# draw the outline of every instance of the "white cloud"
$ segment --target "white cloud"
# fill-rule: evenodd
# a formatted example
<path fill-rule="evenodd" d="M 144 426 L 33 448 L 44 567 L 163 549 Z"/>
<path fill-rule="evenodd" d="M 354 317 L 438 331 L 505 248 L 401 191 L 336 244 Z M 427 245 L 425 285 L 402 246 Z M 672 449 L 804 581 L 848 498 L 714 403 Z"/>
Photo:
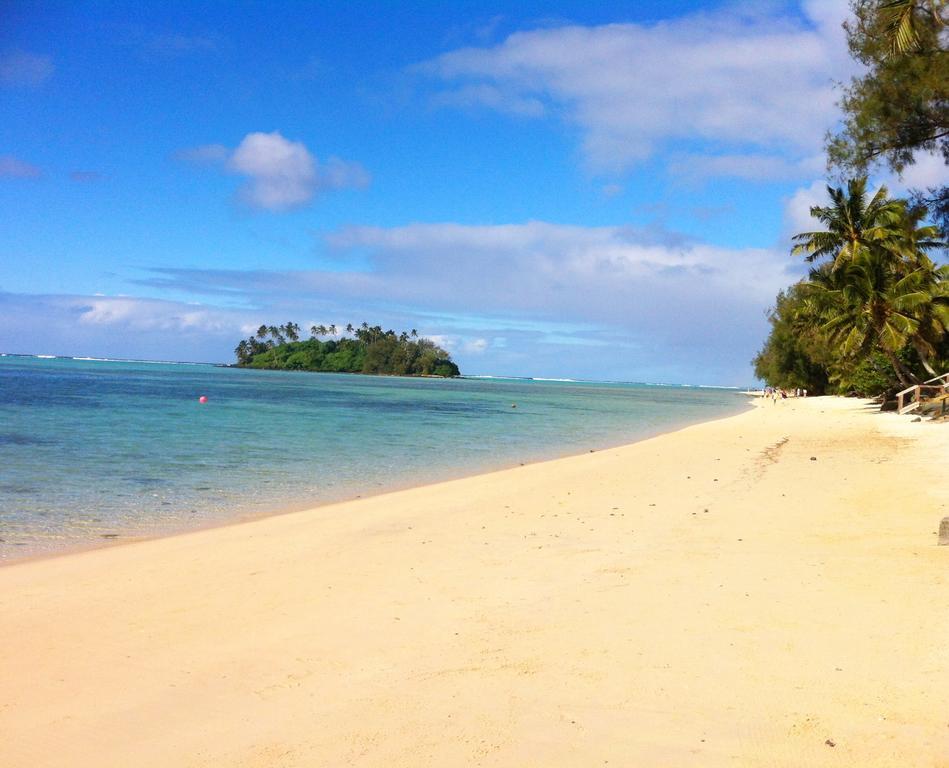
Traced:
<path fill-rule="evenodd" d="M 393 228 L 349 227 L 327 238 L 334 249 L 360 249 L 370 252 L 376 270 L 367 277 L 395 278 L 405 272 L 408 286 L 414 281 L 438 285 L 452 304 L 460 299 L 471 307 L 556 312 L 568 303 L 583 316 L 624 316 L 635 310 L 629 305 L 621 306 L 608 298 L 643 293 L 639 300 L 647 300 L 645 286 L 693 286 L 698 280 L 706 291 L 714 287 L 751 298 L 772 297 L 775 282 L 768 279 L 769 252 L 763 249 L 738 250 L 687 242 L 671 234 L 665 243 L 653 233 L 624 227 L 583 227 L 535 221 L 519 224 L 473 226 L 450 223 L 416 224 Z M 758 262 L 753 275 L 745 265 L 750 257 Z M 588 294 L 601 294 L 590 303 Z"/>
<path fill-rule="evenodd" d="M 924 189 L 949 184 L 949 170 L 941 153 L 920 152 L 916 154 L 914 163 L 904 168 L 903 172 L 899 177 L 888 173 L 886 179 L 888 188 L 892 191 L 901 194 L 910 189 Z"/>
<path fill-rule="evenodd" d="M 361 164 L 357 163 L 344 161 L 335 157 L 330 157 L 319 171 L 321 178 L 320 184 L 324 189 L 366 188 L 372 179 L 369 174 Z"/>
<path fill-rule="evenodd" d="M 946 184 L 949 174 L 945 161 L 940 153 L 918 153 L 914 164 L 906 167 L 901 176 L 888 171 L 882 171 L 870 177 L 868 187 L 872 195 L 882 186 L 886 186 L 891 197 L 904 197 L 912 190 L 924 189 Z M 828 182 L 818 179 L 805 186 L 800 187 L 784 201 L 783 224 L 783 235 L 785 239 L 796 233 L 821 229 L 821 224 L 810 216 L 810 208 L 814 206 L 825 206 L 831 203 L 827 191 Z M 845 186 L 846 180 L 830 181 L 831 186 Z"/>
<path fill-rule="evenodd" d="M 41 169 L 36 166 L 10 155 L 0 155 L 0 177 L 26 179 L 33 179 L 41 177 L 42 173 Z"/>
<path fill-rule="evenodd" d="M 75 322 L 82 326 L 107 326 L 126 332 L 157 331 L 183 333 L 212 333 L 232 330 L 243 326 L 237 320 L 239 313 L 201 305 L 125 296 L 95 296 L 67 299 L 60 304 L 74 314 Z"/>
<path fill-rule="evenodd" d="M 235 343 L 263 322 L 313 318 L 345 318 L 336 325 L 365 320 L 398 329 L 415 328 L 452 351 L 464 371 L 526 375 L 618 378 L 740 384 L 751 380 L 749 361 L 767 333 L 765 311 L 778 291 L 793 279 L 789 271 L 800 264 L 783 249 L 724 248 L 666 233 L 622 227 L 586 227 L 531 221 L 508 225 L 416 224 L 398 227 L 349 227 L 327 236 L 327 257 L 360 253 L 361 271 L 325 270 L 270 271 L 159 269 L 139 284 L 156 291 L 201 296 L 201 305 L 117 296 L 49 297 L 34 300 L 28 310 L 10 305 L 0 293 L 0 316 L 17 318 L 10 327 L 0 327 L 0 349 L 14 351 L 11 342 L 56 336 L 62 351 L 103 350 L 102 354 L 128 354 L 119 348 L 154 350 L 137 354 L 167 357 L 171 348 L 190 358 L 228 359 Z M 214 307 L 216 299 L 245 309 Z"/>
<path fill-rule="evenodd" d="M 434 95 L 431 102 L 436 106 L 468 108 L 473 107 L 485 107 L 517 116 L 532 117 L 542 116 L 546 111 L 541 99 L 522 96 L 511 90 L 505 91 L 493 85 L 481 83 L 461 86 L 453 90 Z"/>
<path fill-rule="evenodd" d="M 810 159 L 792 160 L 777 154 L 747 154 L 695 155 L 683 155 L 675 156 L 669 161 L 668 170 L 674 176 L 687 181 L 697 182 L 712 178 L 732 177 L 752 181 L 775 181 L 805 177 L 813 173 L 815 163 Z M 820 158 L 817 165 L 822 165 L 824 161 Z"/>
<path fill-rule="evenodd" d="M 808 186 L 797 189 L 785 202 L 783 229 L 787 238 L 795 234 L 820 229 L 820 223 L 810 215 L 810 207 L 828 204 L 827 183 L 821 180 L 816 180 Z"/>
<path fill-rule="evenodd" d="M 52 60 L 49 56 L 38 55 L 19 50 L 13 50 L 0 55 L 0 84 L 11 87 L 38 87 L 51 77 L 55 69 Z"/>
<path fill-rule="evenodd" d="M 288 141 L 277 132 L 248 134 L 230 156 L 228 163 L 229 169 L 250 179 L 240 192 L 241 199 L 250 207 L 272 210 L 282 210 L 298 207 L 311 201 L 316 193 L 317 182 L 316 163 L 315 159 L 301 142 Z"/>
<path fill-rule="evenodd" d="M 701 372 L 703 382 L 740 383 L 750 378 L 748 362 L 767 333 L 765 311 L 778 291 L 793 279 L 789 271 L 797 264 L 784 249 L 726 248 L 689 240 L 673 233 L 620 227 L 584 227 L 534 221 L 509 225 L 415 224 L 398 227 L 349 227 L 326 237 L 330 252 L 347 259 L 352 251 L 362 256 L 361 271 L 319 270 L 284 272 L 221 270 L 163 270 L 143 284 L 156 288 L 270 304 L 326 307 L 327 315 L 374 319 L 402 313 L 392 326 L 421 328 L 482 370 L 518 372 L 530 375 L 587 375 L 605 365 L 593 355 L 605 343 L 616 350 L 608 362 L 614 376 L 661 375 L 666 379 L 692 380 Z"/>
<path fill-rule="evenodd" d="M 321 165 L 302 142 L 287 140 L 278 131 L 269 133 L 257 132 L 247 134 L 233 151 L 220 144 L 209 144 L 179 151 L 176 155 L 179 159 L 197 165 L 217 165 L 235 174 L 246 177 L 246 182 L 238 191 L 238 197 L 243 204 L 252 209 L 275 211 L 287 211 L 307 205 L 322 191 L 349 188 L 363 188 L 370 183 L 370 175 L 360 164 L 348 162 L 332 157 Z"/>
<path fill-rule="evenodd" d="M 749 10 L 735 4 L 717 13 L 699 13 L 651 25 L 613 24 L 592 27 L 568 26 L 515 33 L 493 47 L 455 49 L 415 68 L 444 85 L 434 97 L 437 103 L 479 104 L 496 110 L 534 115 L 556 113 L 580 129 L 585 159 L 594 171 L 623 172 L 670 146 L 700 144 L 702 154 L 786 156 L 782 176 L 798 162 L 819 153 L 826 129 L 836 117 L 834 80 L 845 80 L 853 70 L 839 27 L 848 10 L 844 0 L 805 4 L 806 24 Z M 763 160 L 756 169 L 771 179 L 778 171 L 773 160 Z"/>
<path fill-rule="evenodd" d="M 261 312 L 226 309 L 208 305 L 125 296 L 41 295 L 0 293 L 0 316 L 4 317 L 4 323 L 0 324 L 0 351 L 15 352 L 161 359 L 226 361 L 232 359 L 231 351 L 239 338 L 247 334 L 246 328 L 256 328 L 262 320 Z"/>
<path fill-rule="evenodd" d="M 488 339 L 455 334 L 422 333 L 423 337 L 432 341 L 438 346 L 452 354 L 482 355 L 490 346 Z"/>

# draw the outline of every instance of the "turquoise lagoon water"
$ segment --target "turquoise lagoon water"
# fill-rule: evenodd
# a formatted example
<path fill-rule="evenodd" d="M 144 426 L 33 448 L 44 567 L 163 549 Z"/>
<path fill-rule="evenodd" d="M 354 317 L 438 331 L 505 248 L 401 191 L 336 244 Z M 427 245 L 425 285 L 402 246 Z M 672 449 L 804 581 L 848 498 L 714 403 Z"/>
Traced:
<path fill-rule="evenodd" d="M 202 526 L 271 511 L 346 498 L 625 443 L 684 424 L 736 413 L 746 407 L 745 398 L 730 390 L 627 384 L 481 379 L 436 380 L 240 370 L 204 365 L 4 357 L 0 366 L 0 560 L 102 543 L 104 539 L 156 534 Z"/>

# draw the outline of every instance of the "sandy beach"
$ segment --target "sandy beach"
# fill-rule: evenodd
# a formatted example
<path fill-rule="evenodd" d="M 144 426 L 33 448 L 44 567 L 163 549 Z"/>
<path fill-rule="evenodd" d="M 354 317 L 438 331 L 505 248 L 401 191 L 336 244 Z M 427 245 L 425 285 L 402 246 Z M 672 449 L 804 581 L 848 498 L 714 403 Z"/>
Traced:
<path fill-rule="evenodd" d="M 949 513 L 949 427 L 874 412 L 862 401 L 815 397 L 772 404 L 624 447 L 183 535 L 0 567 L 0 765 L 9 768 L 135 766 L 949 766 L 949 547 L 936 547 L 939 519 Z"/>

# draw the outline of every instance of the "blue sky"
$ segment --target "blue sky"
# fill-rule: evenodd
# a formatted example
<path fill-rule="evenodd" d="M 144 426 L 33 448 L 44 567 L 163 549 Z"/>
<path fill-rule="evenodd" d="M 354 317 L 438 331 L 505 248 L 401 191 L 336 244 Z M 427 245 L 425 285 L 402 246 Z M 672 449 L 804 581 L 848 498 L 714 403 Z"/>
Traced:
<path fill-rule="evenodd" d="M 764 314 L 777 290 L 797 278 L 801 266 L 787 255 L 787 235 L 808 227 L 807 208 L 822 199 L 822 136 L 837 120 L 835 83 L 854 74 L 840 28 L 847 2 L 826 0 L 801 3 L 589 2 L 301 3 L 5 3 L 0 17 L 0 351 L 227 361 L 237 341 L 262 322 L 312 324 L 368 321 L 399 329 L 415 327 L 448 347 L 465 372 L 729 384 L 751 381 L 750 360 L 768 331 Z M 927 183 L 945 171 L 940 161 L 924 157 L 897 186 Z"/>

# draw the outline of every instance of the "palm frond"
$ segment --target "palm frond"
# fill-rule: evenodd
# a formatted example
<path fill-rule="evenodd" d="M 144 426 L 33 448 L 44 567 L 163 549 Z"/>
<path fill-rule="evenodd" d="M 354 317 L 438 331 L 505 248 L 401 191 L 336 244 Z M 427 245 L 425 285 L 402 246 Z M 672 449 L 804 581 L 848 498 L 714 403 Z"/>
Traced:
<path fill-rule="evenodd" d="M 917 3 L 913 0 L 888 0 L 881 3 L 880 8 L 881 15 L 887 20 L 886 32 L 889 39 L 891 54 L 904 54 L 919 48 L 919 40 L 915 25 L 914 14 Z"/>

